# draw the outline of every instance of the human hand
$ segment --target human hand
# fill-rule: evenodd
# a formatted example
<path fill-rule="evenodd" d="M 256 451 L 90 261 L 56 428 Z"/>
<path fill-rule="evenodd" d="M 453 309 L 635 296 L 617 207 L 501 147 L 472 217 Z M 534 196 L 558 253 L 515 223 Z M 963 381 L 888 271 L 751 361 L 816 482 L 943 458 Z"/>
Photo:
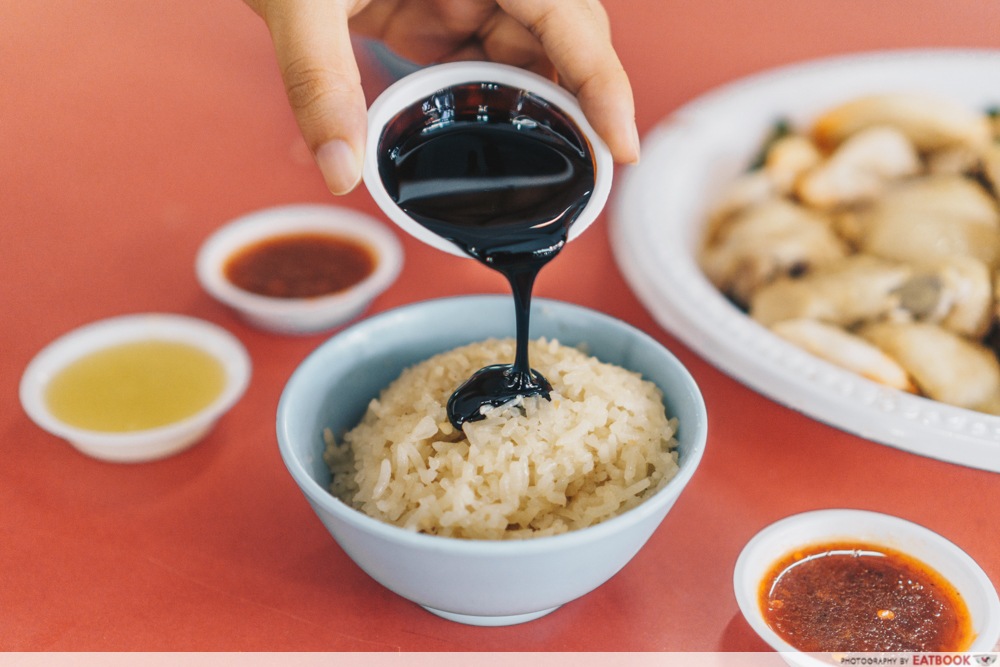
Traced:
<path fill-rule="evenodd" d="M 383 41 L 396 54 L 420 64 L 476 59 L 495 61 L 517 66 L 551 77 L 557 75 L 561 84 L 577 96 L 586 117 L 609 147 L 616 162 L 631 163 L 639 159 L 639 144 L 631 85 L 612 46 L 607 14 L 598 0 L 244 0 L 268 25 L 291 108 L 332 194 L 346 194 L 359 183 L 367 128 L 366 103 L 350 39 L 351 32 Z"/>

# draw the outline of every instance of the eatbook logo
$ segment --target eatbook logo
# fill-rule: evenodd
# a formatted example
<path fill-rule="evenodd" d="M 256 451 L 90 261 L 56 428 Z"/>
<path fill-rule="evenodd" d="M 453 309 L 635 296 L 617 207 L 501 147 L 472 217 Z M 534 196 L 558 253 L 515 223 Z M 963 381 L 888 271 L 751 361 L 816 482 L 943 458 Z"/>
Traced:
<path fill-rule="evenodd" d="M 1000 653 L 858 653 L 854 654 L 834 654 L 829 656 L 836 663 L 843 665 L 857 665 L 869 667 L 875 666 L 930 667 L 957 667 L 961 666 L 976 667 L 1000 667 Z"/>

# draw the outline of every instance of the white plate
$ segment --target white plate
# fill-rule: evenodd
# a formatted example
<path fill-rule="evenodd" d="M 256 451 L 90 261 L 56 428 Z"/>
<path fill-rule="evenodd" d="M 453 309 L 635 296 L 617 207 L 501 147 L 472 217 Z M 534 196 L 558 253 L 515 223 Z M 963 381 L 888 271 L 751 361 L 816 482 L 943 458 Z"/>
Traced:
<path fill-rule="evenodd" d="M 882 386 L 820 360 L 775 336 L 727 301 L 702 274 L 695 257 L 708 205 L 717 200 L 724 186 L 748 166 L 776 119 L 786 118 L 799 128 L 830 105 L 867 93 L 892 90 L 936 93 L 981 110 L 1000 103 L 1000 51 L 935 50 L 875 53 L 829 59 L 777 69 L 727 85 L 684 106 L 658 126 L 644 141 L 642 163 L 627 171 L 613 203 L 612 242 L 616 259 L 628 282 L 658 323 L 718 368 L 766 396 L 814 418 L 860 436 L 924 456 L 1000 473 L 1000 418 L 950 406 Z"/>

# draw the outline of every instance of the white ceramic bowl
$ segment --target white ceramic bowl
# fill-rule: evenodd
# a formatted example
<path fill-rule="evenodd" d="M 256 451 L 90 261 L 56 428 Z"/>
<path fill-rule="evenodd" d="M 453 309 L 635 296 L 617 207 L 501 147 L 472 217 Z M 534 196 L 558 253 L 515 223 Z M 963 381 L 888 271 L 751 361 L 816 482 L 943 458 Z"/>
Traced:
<path fill-rule="evenodd" d="M 186 449 L 205 436 L 221 416 L 233 406 L 246 390 L 251 374 L 251 361 L 243 345 L 227 331 L 209 322 L 181 315 L 152 313 L 120 316 L 91 323 L 65 334 L 41 350 L 27 366 L 20 383 L 20 400 L 29 417 L 43 429 L 68 441 L 81 452 L 99 459 L 116 462 L 138 462 L 162 458 Z M 217 358 L 225 370 L 226 382 L 221 393 L 213 402 L 191 417 L 161 427 L 129 432 L 103 432 L 79 428 L 62 422 L 50 412 L 45 397 L 48 384 L 64 367 L 87 354 L 122 343 L 151 339 L 181 342 L 196 346 Z"/>
<path fill-rule="evenodd" d="M 378 172 L 378 145 L 388 123 L 401 111 L 427 98 L 439 90 L 466 83 L 496 83 L 532 93 L 558 108 L 574 122 L 589 142 L 595 165 L 595 186 L 586 206 L 570 228 L 568 241 L 577 238 L 600 214 L 608 198 L 613 176 L 613 162 L 609 149 L 588 122 L 574 96 L 552 81 L 522 69 L 490 62 L 465 61 L 426 67 L 404 77 L 387 88 L 371 105 L 368 114 L 368 134 L 363 172 L 364 181 L 376 203 L 390 219 L 413 236 L 438 249 L 463 257 L 469 256 L 455 244 L 434 234 L 409 217 L 393 200 L 386 190 Z"/>
<path fill-rule="evenodd" d="M 514 336 L 514 310 L 509 296 L 469 296 L 417 303 L 374 316 L 334 336 L 306 359 L 289 380 L 278 405 L 277 430 L 280 451 L 287 468 L 321 521 L 348 555 L 377 582 L 447 619 L 478 625 L 507 625 L 537 618 L 601 585 L 627 564 L 656 529 L 694 473 L 705 449 L 707 425 L 704 403 L 695 382 L 677 359 L 654 340 L 623 322 L 585 308 L 536 298 L 531 319 L 531 337 L 547 336 L 569 345 L 584 344 L 597 358 L 640 372 L 664 391 L 667 414 L 679 418 L 679 472 L 663 489 L 632 510 L 598 525 L 562 535 L 515 541 L 468 540 L 419 534 L 373 519 L 337 500 L 327 490 L 331 476 L 323 459 L 325 427 L 341 434 L 359 421 L 369 402 L 406 367 L 459 345 L 494 337 Z"/>
<path fill-rule="evenodd" d="M 760 609 L 758 597 L 760 584 L 776 562 L 797 548 L 819 543 L 835 541 L 858 541 L 881 545 L 907 554 L 937 571 L 956 588 L 968 606 L 976 637 L 968 652 L 990 652 L 1000 639 L 1000 602 L 993 584 L 976 562 L 956 545 L 929 529 L 897 517 L 869 511 L 842 509 L 831 509 L 808 512 L 788 517 L 767 527 L 750 540 L 738 557 L 734 574 L 735 595 L 741 612 L 755 632 L 790 664 L 817 666 L 831 664 L 819 655 L 801 652 L 789 644 L 768 626 Z"/>
<path fill-rule="evenodd" d="M 374 299 L 392 284 L 402 268 L 403 252 L 399 241 L 391 231 L 378 221 L 357 211 L 328 205 L 301 204 L 275 207 L 254 212 L 238 218 L 220 228 L 203 243 L 196 260 L 196 271 L 203 288 L 215 298 L 234 309 L 249 323 L 269 331 L 292 334 L 307 334 L 332 329 L 353 319 L 362 313 Z M 245 291 L 226 279 L 224 268 L 228 260 L 241 249 L 264 240 L 293 234 L 309 232 L 327 234 L 360 242 L 375 255 L 375 270 L 358 284 L 344 291 L 320 297 L 295 299 L 269 297 Z"/>

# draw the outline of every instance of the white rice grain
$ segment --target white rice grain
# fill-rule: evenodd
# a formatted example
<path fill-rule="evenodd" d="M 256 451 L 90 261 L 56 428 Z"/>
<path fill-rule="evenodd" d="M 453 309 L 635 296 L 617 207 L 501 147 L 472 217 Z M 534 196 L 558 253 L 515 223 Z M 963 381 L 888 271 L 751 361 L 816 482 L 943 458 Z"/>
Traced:
<path fill-rule="evenodd" d="M 554 386 L 550 402 L 534 396 L 488 412 L 485 419 L 467 423 L 459 433 L 448 422 L 446 406 L 451 393 L 476 370 L 487 365 L 513 361 L 514 340 L 492 340 L 457 348 L 409 368 L 373 401 L 361 422 L 338 441 L 327 430 L 325 459 L 332 472 L 331 492 L 360 511 L 416 532 L 475 539 L 506 539 L 558 534 L 598 523 L 638 505 L 677 474 L 676 421 L 667 417 L 658 388 L 637 374 L 599 361 L 576 349 L 545 339 L 531 342 L 530 362 Z"/>

